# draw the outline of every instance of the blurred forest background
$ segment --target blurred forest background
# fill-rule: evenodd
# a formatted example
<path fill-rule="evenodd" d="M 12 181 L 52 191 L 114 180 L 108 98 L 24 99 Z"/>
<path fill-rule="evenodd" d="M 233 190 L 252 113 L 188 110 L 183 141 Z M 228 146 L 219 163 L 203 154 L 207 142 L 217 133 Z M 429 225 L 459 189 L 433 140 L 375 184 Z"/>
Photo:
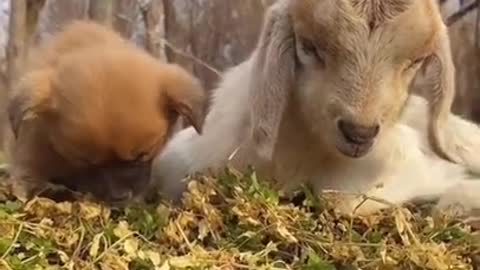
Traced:
<path fill-rule="evenodd" d="M 264 10 L 276 0 L 0 0 L 0 109 L 4 108 L 9 83 L 18 76 L 25 54 L 29 47 L 42 40 L 47 39 L 70 20 L 89 18 L 114 27 L 124 36 L 147 50 L 161 61 L 177 62 L 192 72 L 202 80 L 208 89 L 213 89 L 218 81 L 220 72 L 245 60 L 255 45 L 261 26 Z M 457 96 L 454 106 L 454 112 L 480 123 L 480 15 L 479 0 L 439 0 L 443 15 L 450 29 L 453 53 L 457 71 Z M 421 91 L 425 79 L 420 74 L 415 85 L 417 91 Z M 1 113 L 0 124 L 5 121 L 5 114 Z"/>

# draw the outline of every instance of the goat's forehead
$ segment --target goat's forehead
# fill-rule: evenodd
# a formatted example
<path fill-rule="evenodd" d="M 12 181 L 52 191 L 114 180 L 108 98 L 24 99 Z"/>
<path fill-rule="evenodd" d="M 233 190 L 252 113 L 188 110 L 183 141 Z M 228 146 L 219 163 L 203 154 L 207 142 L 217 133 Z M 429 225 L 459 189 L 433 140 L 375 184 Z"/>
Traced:
<path fill-rule="evenodd" d="M 437 6 L 430 0 L 304 0 L 293 3 L 293 14 L 295 27 L 299 34 L 321 42 L 329 42 L 335 44 L 321 44 L 326 47 L 339 46 L 357 46 L 363 44 L 375 43 L 380 45 L 386 43 L 392 45 L 394 49 L 406 50 L 405 54 L 416 47 L 428 47 L 437 31 L 439 16 Z"/>
<path fill-rule="evenodd" d="M 383 24 L 397 17 L 401 14 L 407 11 L 412 5 L 412 0 L 346 0 L 344 5 L 352 7 L 351 11 L 355 13 L 365 21 L 371 31 Z"/>

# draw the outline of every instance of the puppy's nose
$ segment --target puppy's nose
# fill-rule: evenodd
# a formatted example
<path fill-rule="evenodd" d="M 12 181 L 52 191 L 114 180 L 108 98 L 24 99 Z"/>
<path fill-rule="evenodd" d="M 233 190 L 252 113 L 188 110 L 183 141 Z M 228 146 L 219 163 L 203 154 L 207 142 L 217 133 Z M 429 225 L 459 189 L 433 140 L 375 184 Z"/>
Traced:
<path fill-rule="evenodd" d="M 358 125 L 352 122 L 348 121 L 340 120 L 338 123 L 338 127 L 341 132 L 347 141 L 351 143 L 358 144 L 365 144 L 370 142 L 378 135 L 380 127 L 379 125 L 369 126 L 370 127 Z"/>
<path fill-rule="evenodd" d="M 111 195 L 111 200 L 114 202 L 121 202 L 126 201 L 132 198 L 133 196 L 132 191 L 130 190 L 124 190 L 120 189 L 120 190 L 113 191 Z"/>

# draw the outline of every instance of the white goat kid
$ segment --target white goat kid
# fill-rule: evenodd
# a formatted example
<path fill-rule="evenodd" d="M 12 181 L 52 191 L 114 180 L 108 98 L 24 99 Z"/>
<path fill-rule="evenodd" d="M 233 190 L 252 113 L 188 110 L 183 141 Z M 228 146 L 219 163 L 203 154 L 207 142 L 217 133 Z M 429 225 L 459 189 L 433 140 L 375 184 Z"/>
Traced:
<path fill-rule="evenodd" d="M 454 72 L 447 29 L 442 20 L 435 0 L 301 0 L 279 0 L 268 10 L 258 46 L 249 59 L 225 73 L 222 82 L 214 94 L 214 99 L 201 136 L 190 127 L 178 133 L 156 159 L 153 166 L 153 184 L 167 197 L 177 200 L 185 189 L 184 177 L 192 173 L 221 168 L 226 165 L 232 152 L 239 150 L 230 162 L 240 170 L 252 164 L 263 177 L 275 179 L 286 188 L 309 182 L 319 192 L 325 189 L 351 193 L 362 193 L 383 199 L 397 205 L 417 199 L 439 199 L 442 206 L 459 203 L 468 208 L 480 207 L 480 181 L 472 181 L 469 171 L 480 173 L 480 130 L 474 125 L 449 113 L 454 95 Z M 418 69 L 427 65 L 432 68 L 436 77 L 429 100 L 410 94 L 409 87 Z M 338 208 L 346 212 L 352 211 L 362 199 L 346 196 Z M 387 206 L 370 200 L 356 211 L 361 214 L 367 214 Z"/>

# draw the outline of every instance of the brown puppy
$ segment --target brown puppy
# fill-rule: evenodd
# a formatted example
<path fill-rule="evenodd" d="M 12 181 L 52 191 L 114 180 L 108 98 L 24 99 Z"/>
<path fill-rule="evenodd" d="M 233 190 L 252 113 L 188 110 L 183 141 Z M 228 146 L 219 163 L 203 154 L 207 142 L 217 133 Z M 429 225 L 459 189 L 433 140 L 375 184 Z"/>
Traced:
<path fill-rule="evenodd" d="M 48 183 L 61 184 L 78 191 L 89 191 L 101 199 L 112 202 L 124 201 L 142 193 L 149 180 L 150 164 L 153 157 L 161 151 L 171 134 L 175 121 L 182 115 L 200 134 L 203 125 L 206 100 L 203 89 L 199 81 L 177 65 L 161 63 L 114 32 L 93 22 L 78 21 L 68 25 L 49 42 L 31 52 L 23 77 L 13 86 L 7 109 L 10 127 L 6 147 L 11 163 L 11 178 L 17 196 L 30 198 L 34 191 Z"/>

